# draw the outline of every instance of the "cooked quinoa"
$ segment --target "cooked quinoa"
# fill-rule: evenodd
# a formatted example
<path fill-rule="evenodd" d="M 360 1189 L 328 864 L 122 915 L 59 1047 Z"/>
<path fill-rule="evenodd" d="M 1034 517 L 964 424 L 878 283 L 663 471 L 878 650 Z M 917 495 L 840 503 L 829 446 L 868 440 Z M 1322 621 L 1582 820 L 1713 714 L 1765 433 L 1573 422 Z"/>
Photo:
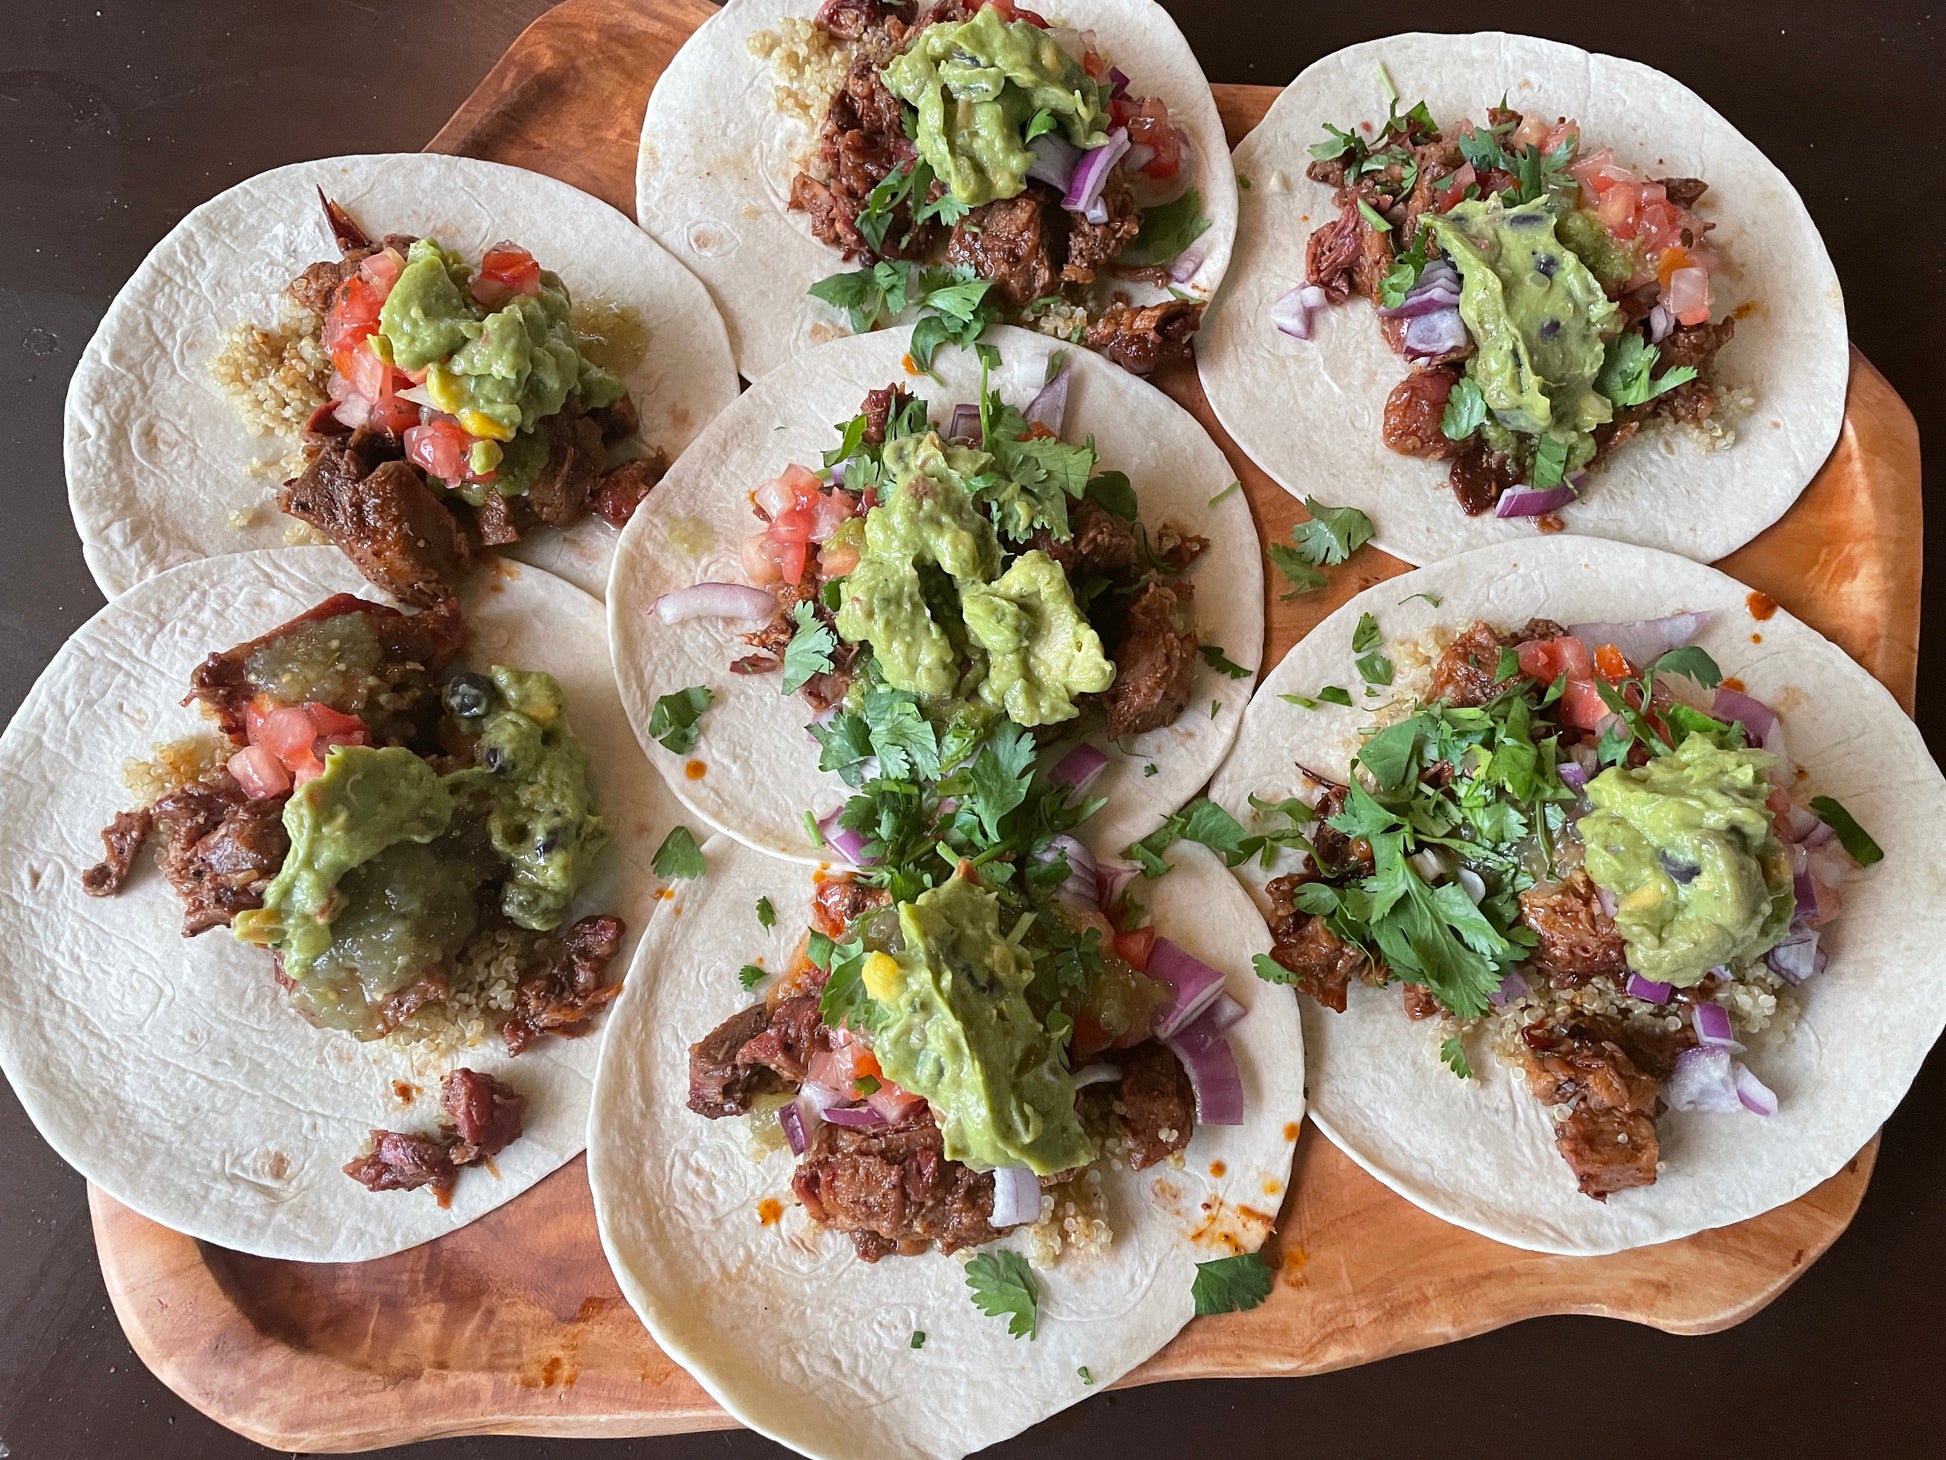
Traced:
<path fill-rule="evenodd" d="M 445 1001 L 427 1004 L 383 1039 L 386 1046 L 413 1059 L 415 1071 L 423 1065 L 445 1063 L 495 1033 L 512 1010 L 522 970 L 535 964 L 548 941 L 547 935 L 502 925 L 476 934 L 461 951 L 452 981 L 452 991 Z"/>
<path fill-rule="evenodd" d="M 1053 1265 L 1065 1251 L 1096 1253 L 1108 1250 L 1115 1236 L 1110 1223 L 1102 1174 L 1099 1163 L 1089 1166 L 1069 1180 L 1042 1191 L 1040 1220 L 1026 1227 L 1029 1264 L 1039 1269 Z"/>
<path fill-rule="evenodd" d="M 124 760 L 122 771 L 124 782 L 140 807 L 148 807 L 170 792 L 204 777 L 226 761 L 229 747 L 220 737 L 211 734 L 189 736 L 151 746 L 151 758 L 146 760 L 131 757 Z"/>
<path fill-rule="evenodd" d="M 284 300 L 277 325 L 268 329 L 246 320 L 230 328 L 210 367 L 215 381 L 251 435 L 296 437 L 313 412 L 324 403 L 331 362 L 320 341 L 321 322 L 317 316 Z"/>
<path fill-rule="evenodd" d="M 774 85 L 774 104 L 778 112 L 815 129 L 823 118 L 832 97 L 842 83 L 852 61 L 853 48 L 804 17 L 786 17 L 776 31 L 759 31 L 748 37 L 747 48 L 753 56 L 770 61 Z"/>

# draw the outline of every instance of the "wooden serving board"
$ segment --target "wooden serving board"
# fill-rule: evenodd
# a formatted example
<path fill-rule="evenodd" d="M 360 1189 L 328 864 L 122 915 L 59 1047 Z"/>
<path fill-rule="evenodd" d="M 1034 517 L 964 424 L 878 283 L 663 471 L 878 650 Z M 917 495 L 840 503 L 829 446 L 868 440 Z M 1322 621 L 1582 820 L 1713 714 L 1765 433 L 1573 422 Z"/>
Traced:
<path fill-rule="evenodd" d="M 474 1432 L 622 1437 L 724 1427 L 732 1423 L 689 1376 L 656 1349 L 615 1287 L 600 1248 L 581 1160 L 468 1228 L 404 1254 L 366 1264 L 316 1265 L 264 1260 L 208 1246 L 154 1224 L 91 1188 L 96 1244 L 113 1304 L 137 1353 L 179 1396 L 222 1423 L 278 1450 L 343 1451 Z M 1539 1314 L 1602 1313 L 1681 1333 L 1713 1332 L 1747 1318 L 1781 1292 L 1845 1230 L 1870 1179 L 1876 1139 L 1839 1173 L 1800 1200 L 1758 1218 L 1670 1244 L 1599 1258 L 1559 1258 L 1508 1248 L 1436 1220 L 1390 1192 L 1306 1127 L 1272 1248 L 1281 1272 L 1271 1299 L 1251 1313 L 1198 1320 L 1127 1381 L 1319 1373 L 1449 1341 Z M 1854 351 L 1844 430 L 1831 459 L 1784 520 L 1720 565 L 1837 641 L 1911 708 L 1918 647 L 1921 497 L 1917 429 L 1885 380 Z M 714 10 L 702 0 L 569 0 L 533 24 L 430 146 L 435 150 L 486 157 L 556 175 L 632 213 L 638 121 L 654 78 L 685 37 Z M 1193 369 L 1178 369 L 1157 382 L 1205 423 L 1240 475 L 1265 541 L 1283 539 L 1300 513 L 1295 501 L 1245 459 L 1210 414 Z M 1324 590 L 1287 605 L 1270 593 L 1270 663 L 1344 599 L 1406 566 L 1366 548 Z M 1232 143 L 1257 122 L 1277 93 L 1269 87 L 1215 87 Z"/>

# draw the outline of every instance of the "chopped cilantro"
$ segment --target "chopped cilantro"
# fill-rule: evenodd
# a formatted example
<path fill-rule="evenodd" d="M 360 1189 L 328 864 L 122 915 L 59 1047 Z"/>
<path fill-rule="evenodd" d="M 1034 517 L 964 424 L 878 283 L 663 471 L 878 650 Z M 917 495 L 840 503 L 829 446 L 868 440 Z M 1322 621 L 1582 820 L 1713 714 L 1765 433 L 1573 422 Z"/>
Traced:
<path fill-rule="evenodd" d="M 1077 1367 L 1077 1374 L 1081 1381 L 1085 1385 L 1092 1385 L 1094 1381 L 1090 1371 L 1086 1365 Z"/>
<path fill-rule="evenodd" d="M 1353 702 L 1349 691 L 1339 686 L 1323 686 L 1313 697 L 1299 694 L 1280 694 L 1279 698 L 1307 710 L 1315 710 L 1322 704 L 1332 704 L 1350 708 Z"/>
<path fill-rule="evenodd" d="M 1626 330 L 1608 345 L 1603 365 L 1595 382 L 1597 391 L 1619 407 L 1640 405 L 1684 383 L 1697 378 L 1698 371 L 1689 365 L 1674 367 L 1652 381 L 1651 372 L 1659 357 L 1659 349 L 1633 330 Z"/>
<path fill-rule="evenodd" d="M 1098 459 L 1092 437 L 1083 445 L 1071 445 L 1051 436 L 1034 434 L 1021 411 L 1005 402 L 989 386 L 990 368 L 999 356 L 988 347 L 980 347 L 981 372 L 980 415 L 983 449 L 993 457 L 993 469 L 974 478 L 975 495 L 992 505 L 995 525 L 1003 535 L 1017 542 L 1028 540 L 1036 526 L 1044 527 L 1059 541 L 1070 537 L 1067 502 L 1084 496 Z"/>
<path fill-rule="evenodd" d="M 832 670 L 837 640 L 833 630 L 816 619 L 816 607 L 809 599 L 798 603 L 791 613 L 796 628 L 783 656 L 782 693 L 793 694 L 815 675 Z"/>
<path fill-rule="evenodd" d="M 1292 591 L 1281 596 L 1282 601 L 1289 601 L 1307 592 L 1322 588 L 1327 581 L 1326 576 L 1305 561 L 1298 549 L 1273 542 L 1265 547 L 1266 555 L 1292 586 Z"/>
<path fill-rule="evenodd" d="M 1336 566 L 1342 564 L 1358 548 L 1371 540 L 1375 530 L 1368 516 L 1355 507 L 1330 507 L 1307 495 L 1302 502 L 1311 519 L 1293 525 L 1292 534 L 1301 555 L 1313 566 Z"/>
<path fill-rule="evenodd" d="M 1247 679 L 1255 672 L 1229 660 L 1220 646 L 1204 644 L 1199 647 L 1199 652 L 1205 663 L 1231 679 Z"/>
<path fill-rule="evenodd" d="M 1440 1060 L 1460 1079 L 1471 1079 L 1472 1071 L 1461 1041 L 1458 1036 L 1450 1036 L 1442 1041 L 1439 1053 Z"/>
<path fill-rule="evenodd" d="M 1270 983 L 1289 986 L 1295 984 L 1297 975 L 1285 968 L 1268 955 L 1260 953 L 1252 956 L 1252 965 L 1259 978 Z"/>
<path fill-rule="evenodd" d="M 1883 850 L 1838 801 L 1828 796 L 1813 797 L 1809 807 L 1833 832 L 1848 855 L 1861 867 L 1873 865 L 1884 858 Z"/>
<path fill-rule="evenodd" d="M 1426 246 L 1428 230 L 1423 225 L 1416 230 L 1411 247 L 1397 256 L 1393 265 L 1381 281 L 1379 303 L 1383 308 L 1396 309 L 1404 303 L 1407 296 L 1418 283 L 1427 261 Z"/>
<path fill-rule="evenodd" d="M 1252 1253 L 1198 1263 L 1192 1289 L 1196 1316 L 1206 1316 L 1255 1309 L 1269 1296 L 1273 1283 L 1272 1271 L 1259 1254 Z"/>
<path fill-rule="evenodd" d="M 1360 198 L 1357 205 L 1360 213 L 1374 230 L 1380 232 L 1392 232 L 1392 225 L 1383 216 L 1364 199 Z"/>
<path fill-rule="evenodd" d="M 1469 439 L 1485 422 L 1489 412 L 1482 388 L 1469 376 L 1462 375 L 1453 387 L 1441 416 L 1441 433 L 1450 440 L 1461 441 Z"/>
<path fill-rule="evenodd" d="M 925 1344 L 927 1335 L 922 1331 L 914 1330 L 911 1335 L 909 1341 L 909 1348 L 916 1350 L 922 1348 Z"/>
<path fill-rule="evenodd" d="M 930 370 L 932 358 L 940 344 L 950 341 L 966 348 L 976 341 L 995 316 L 995 306 L 987 297 L 991 282 L 981 279 L 970 266 L 928 266 L 889 258 L 864 269 L 831 275 L 809 286 L 811 295 L 845 312 L 855 333 L 863 333 L 875 328 L 882 319 L 898 317 L 910 304 L 925 312 L 915 326 L 909 352 L 922 370 Z M 895 178 L 907 174 L 896 173 L 874 190 L 873 198 Z M 860 214 L 861 231 L 870 210 Z M 939 201 L 944 205 L 950 198 L 950 192 Z"/>
<path fill-rule="evenodd" d="M 1158 767 L 1153 763 L 1147 763 L 1144 767 L 1143 773 L 1145 777 L 1152 777 L 1158 774 Z"/>
<path fill-rule="evenodd" d="M 1208 500 L 1208 505 L 1213 507 L 1241 489 L 1240 479 L 1233 479 L 1227 486 Z"/>
<path fill-rule="evenodd" d="M 751 964 L 746 964 L 741 967 L 738 975 L 741 986 L 745 991 L 752 991 L 767 975 L 767 971 L 759 966 Z"/>
<path fill-rule="evenodd" d="M 756 902 L 756 917 L 762 927 L 767 930 L 774 927 L 776 920 L 774 908 L 767 896 L 760 896 Z"/>
<path fill-rule="evenodd" d="M 1327 141 L 1309 145 L 1310 156 L 1319 161 L 1332 161 L 1349 153 L 1355 160 L 1363 158 L 1367 151 L 1366 144 L 1354 131 L 1340 129 L 1326 122 L 1323 126 L 1328 135 Z"/>
<path fill-rule="evenodd" d="M 666 880 L 699 878 L 705 873 L 705 861 L 693 835 L 686 826 L 677 823 L 668 833 L 652 857 L 652 869 L 657 877 Z"/>
<path fill-rule="evenodd" d="M 1379 651 L 1383 644 L 1382 634 L 1373 615 L 1364 612 L 1357 625 L 1352 640 L 1352 648 L 1356 655 L 1355 666 L 1366 685 L 1391 685 L 1394 677 L 1394 666 L 1391 660 Z"/>
<path fill-rule="evenodd" d="M 1536 441 L 1533 460 L 1529 475 L 1530 485 L 1540 490 L 1559 486 L 1566 478 L 1567 463 L 1572 443 L 1567 437 L 1543 436 Z"/>
<path fill-rule="evenodd" d="M 1113 514 L 1127 520 L 1136 520 L 1139 508 L 1137 498 L 1126 474 L 1113 470 L 1099 473 L 1088 478 L 1084 494 Z"/>
<path fill-rule="evenodd" d="M 1436 609 L 1441 606 L 1442 600 L 1440 596 L 1428 591 L 1422 591 L 1409 595 L 1403 599 L 1399 600 L 1399 607 L 1416 599 L 1423 599 L 1432 607 Z"/>
<path fill-rule="evenodd" d="M 703 713 L 713 704 L 714 696 L 710 689 L 699 684 L 660 697 L 655 701 L 648 723 L 648 733 L 666 749 L 677 755 L 685 754 L 695 746 L 699 735 L 698 722 Z"/>
<path fill-rule="evenodd" d="M 1038 1292 L 1036 1280 L 1024 1259 L 1014 1252 L 1003 1251 L 978 1253 L 965 1266 L 965 1279 L 975 1306 L 988 1317 L 1007 1317 L 1009 1335 L 1015 1338 L 1036 1336 Z"/>

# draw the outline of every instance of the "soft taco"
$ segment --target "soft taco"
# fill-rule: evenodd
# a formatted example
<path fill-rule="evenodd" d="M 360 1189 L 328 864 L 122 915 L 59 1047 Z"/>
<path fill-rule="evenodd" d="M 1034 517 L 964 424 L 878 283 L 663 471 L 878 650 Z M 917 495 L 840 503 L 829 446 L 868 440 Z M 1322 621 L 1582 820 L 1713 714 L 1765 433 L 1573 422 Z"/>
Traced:
<path fill-rule="evenodd" d="M 1387 1185 L 1438 1215 L 1508 1244 L 1562 1253 L 1599 1253 L 1664 1241 L 1750 1217 L 1801 1195 L 1851 1159 L 1899 1101 L 1946 1019 L 1937 966 L 1945 879 L 1935 850 L 1946 787 L 1913 726 L 1883 687 L 1819 634 L 1721 573 L 1645 548 L 1565 538 L 1479 550 L 1367 589 L 1319 626 L 1271 673 L 1211 794 L 1267 852 L 1246 871 L 1275 939 L 1259 974 L 1302 990 L 1314 1114 L 1322 1130 Z"/>
<path fill-rule="evenodd" d="M 517 1195 L 580 1149 L 600 1023 L 656 900 L 650 855 L 675 808 L 632 744 L 608 671 L 599 601 L 542 571 L 513 563 L 467 598 L 417 613 L 359 596 L 360 578 L 331 548 L 292 548 L 197 561 L 156 576 L 111 603 L 61 649 L 0 740 L 0 822 L 31 875 L 8 885 L 0 963 L 0 1064 L 50 1145 L 120 1202 L 189 1235 L 262 1255 L 313 1261 L 375 1258 L 449 1231 Z"/>
<path fill-rule="evenodd" d="M 1268 942 L 1249 900 L 1210 853 L 1184 845 L 1168 877 L 1130 892 L 1130 869 L 1095 863 L 1063 828 L 1081 811 L 1066 788 L 1042 778 L 988 837 L 977 814 L 923 791 L 940 836 L 965 854 L 957 864 L 932 852 L 820 879 L 719 837 L 704 848 L 708 868 L 651 927 L 615 1014 L 598 1079 L 588 1166 L 604 1247 L 623 1290 L 658 1342 L 742 1422 L 810 1456 L 958 1457 L 1009 1436 L 1113 1382 L 1166 1343 L 1192 1315 L 1257 1306 L 1272 1289 L 1275 1270 L 1257 1254 L 1283 1200 L 1303 1108 L 1303 1053 L 1291 998 L 1250 978 L 1247 959 Z"/>
<path fill-rule="evenodd" d="M 1238 205 L 1223 128 L 1201 68 L 1170 15 L 1149 0 L 1075 0 L 1051 19 L 1003 0 L 734 0 L 687 41 L 655 85 L 644 118 L 636 187 L 641 225 L 705 281 L 727 320 L 740 369 L 753 380 L 811 344 L 922 314 L 922 331 L 966 340 L 992 319 L 1024 324 L 1099 351 L 1139 374 L 1185 354 L 1228 261 Z"/>
<path fill-rule="evenodd" d="M 1842 295 L 1821 239 L 1798 195 L 1774 165 L 1693 92 L 1657 70 L 1553 42 L 1495 33 L 1465 36 L 1409 34 L 1349 47 L 1314 64 L 1289 85 L 1234 157 L 1247 188 L 1237 267 L 1212 311 L 1198 358 L 1213 409 L 1247 452 L 1297 495 L 1323 484 L 1373 517 L 1383 548 L 1419 564 L 1485 543 L 1563 530 L 1636 542 L 1707 561 L 1728 554 L 1782 515 L 1826 458 L 1841 422 L 1849 363 Z"/>
<path fill-rule="evenodd" d="M 161 570 L 202 556 L 329 539 L 379 588 L 422 607 L 453 594 L 482 555 L 502 553 L 542 566 L 599 595 L 617 529 L 672 459 L 738 390 L 725 334 L 705 291 L 682 266 L 605 203 L 551 178 L 498 164 L 436 153 L 341 157 L 283 167 L 241 183 L 193 211 L 153 250 L 112 305 L 78 365 L 67 396 L 66 461 L 71 503 L 91 572 L 109 597 Z"/>
<path fill-rule="evenodd" d="M 823 345 L 759 381 L 687 451 L 623 534 L 610 587 L 610 630 L 623 698 L 647 754 L 693 811 L 754 848 L 803 860 L 855 855 L 869 834 L 840 820 L 848 790 L 876 777 L 935 777 L 959 764 L 996 728 L 1032 734 L 1073 781 L 1109 799 L 1094 832 L 1113 846 L 1146 832 L 1208 779 L 1239 724 L 1264 635 L 1260 561 L 1252 519 L 1220 452 L 1193 418 L 1161 394 L 1096 356 L 1005 326 L 977 350 L 941 349 L 929 377 L 909 371 L 909 331 L 885 331 Z"/>

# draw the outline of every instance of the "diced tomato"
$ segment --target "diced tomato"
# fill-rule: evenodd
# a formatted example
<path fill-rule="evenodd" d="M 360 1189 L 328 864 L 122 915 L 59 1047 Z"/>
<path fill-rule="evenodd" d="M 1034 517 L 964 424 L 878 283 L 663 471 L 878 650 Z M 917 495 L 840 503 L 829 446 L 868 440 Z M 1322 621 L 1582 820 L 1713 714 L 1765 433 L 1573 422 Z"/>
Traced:
<path fill-rule="evenodd" d="M 479 302 L 490 308 L 497 308 L 515 294 L 533 296 L 539 293 L 542 269 L 528 250 L 504 240 L 485 251 L 480 270 L 470 283 L 470 291 Z"/>
<path fill-rule="evenodd" d="M 360 265 L 360 273 L 372 287 L 380 304 L 386 298 L 400 276 L 404 266 L 404 259 L 395 249 L 386 248 L 367 257 Z"/>
<path fill-rule="evenodd" d="M 1058 434 L 1043 422 L 1035 421 L 1029 425 L 1027 430 L 1019 434 L 1017 439 L 1022 441 L 1058 439 Z"/>
<path fill-rule="evenodd" d="M 404 448 L 407 459 L 433 476 L 447 482 L 463 481 L 468 473 L 473 437 L 449 417 L 436 416 L 404 432 Z"/>
<path fill-rule="evenodd" d="M 883 1071 L 871 1050 L 854 1046 L 856 1052 L 853 1057 L 853 1081 L 868 1078 L 883 1079 Z"/>
<path fill-rule="evenodd" d="M 1550 126 L 1539 113 L 1530 112 L 1524 115 L 1521 122 L 1509 138 L 1510 150 L 1516 153 L 1528 145 L 1541 146 L 1550 133 Z"/>
<path fill-rule="evenodd" d="M 1558 639 L 1526 641 L 1517 647 L 1521 671 L 1538 682 L 1549 685 L 1566 673 L 1567 682 L 1561 702 L 1561 716 L 1568 725 L 1584 729 L 1595 730 L 1609 712 L 1594 684 L 1595 665 L 1585 644 L 1579 638 L 1564 636 Z"/>
<path fill-rule="evenodd" d="M 1539 145 L 1543 153 L 1551 153 L 1572 138 L 1578 148 L 1579 129 L 1578 122 L 1567 118 L 1546 132 Z"/>
<path fill-rule="evenodd" d="M 849 493 L 842 490 L 833 490 L 819 495 L 811 507 L 810 541 L 824 543 L 843 523 L 856 515 L 856 499 Z"/>
<path fill-rule="evenodd" d="M 1094 1013 L 1084 1011 L 1077 1017 L 1069 1039 L 1068 1056 L 1071 1063 L 1078 1064 L 1111 1047 L 1114 1042 L 1114 1036 Z"/>
<path fill-rule="evenodd" d="M 248 797 L 254 800 L 279 795 L 291 788 L 291 776 L 281 760 L 265 746 L 250 745 L 234 754 L 228 762 L 228 769 Z"/>
<path fill-rule="evenodd" d="M 923 1098 L 905 1091 L 892 1081 L 881 1081 L 879 1088 L 866 1097 L 866 1104 L 889 1123 L 900 1124 L 917 1114 L 918 1108 L 925 1104 Z"/>
<path fill-rule="evenodd" d="M 396 394 L 392 394 L 372 404 L 366 418 L 365 425 L 371 431 L 395 437 L 402 437 L 404 433 L 420 424 L 422 411 L 417 404 Z"/>
<path fill-rule="evenodd" d="M 1613 154 L 1611 148 L 1604 148 L 1595 153 L 1579 156 L 1568 168 L 1569 173 L 1592 193 L 1598 195 L 1606 191 L 1616 179 L 1613 175 Z"/>
<path fill-rule="evenodd" d="M 742 570 L 748 582 L 753 586 L 766 587 L 781 581 L 781 573 L 771 548 L 768 533 L 759 532 L 750 535 L 743 541 L 739 553 Z"/>
<path fill-rule="evenodd" d="M 1614 237 L 1622 241 L 1632 240 L 1636 234 L 1636 213 L 1640 198 L 1640 184 L 1618 180 L 1602 194 L 1596 209 L 1597 214 L 1607 231 Z"/>
<path fill-rule="evenodd" d="M 322 334 L 322 344 L 342 372 L 348 376 L 352 373 L 345 363 L 354 349 L 377 330 L 383 297 L 373 282 L 361 272 L 353 275 L 340 286 L 329 309 Z"/>
<path fill-rule="evenodd" d="M 990 8 L 995 10 L 1004 21 L 1024 20 L 1042 29 L 1050 29 L 1050 23 L 1036 12 L 1014 4 L 1012 0 L 984 0 L 984 5 L 978 5 L 974 8 Z"/>
<path fill-rule="evenodd" d="M 1150 955 L 1157 937 L 1154 925 L 1152 924 L 1130 931 L 1115 933 L 1113 940 L 1115 955 L 1139 971 L 1146 972 Z"/>
<path fill-rule="evenodd" d="M 1082 64 L 1084 71 L 1091 79 L 1099 81 L 1105 78 L 1109 69 L 1094 46 L 1088 44 L 1083 51 Z"/>
<path fill-rule="evenodd" d="M 1142 100 L 1139 107 L 1126 124 L 1131 146 L 1146 146 L 1155 154 L 1138 169 L 1146 176 L 1159 180 L 1176 176 L 1182 166 L 1182 137 L 1170 120 L 1166 104 L 1159 97 L 1149 97 Z"/>
<path fill-rule="evenodd" d="M 348 736 L 357 736 L 357 743 L 363 743 L 369 738 L 366 725 L 359 717 L 342 713 L 320 702 L 306 702 L 304 711 L 315 726 L 317 735 L 329 737 Z"/>
<path fill-rule="evenodd" d="M 1478 178 L 1473 166 L 1469 161 L 1455 172 L 1449 185 L 1442 188 L 1434 187 L 1435 211 L 1444 213 L 1465 199 L 1467 190 L 1477 184 Z"/>
<path fill-rule="evenodd" d="M 1125 94 L 1109 100 L 1109 109 L 1111 128 L 1115 127 L 1126 128 L 1139 109 L 1139 102 Z"/>
<path fill-rule="evenodd" d="M 272 710 L 264 716 L 255 733 L 254 741 L 288 764 L 294 759 L 308 754 L 319 733 L 315 723 L 302 707 L 284 706 Z"/>
<path fill-rule="evenodd" d="M 361 341 L 342 352 L 342 357 L 334 359 L 354 393 L 370 403 L 376 404 L 395 396 L 402 376 L 375 353 L 366 342 Z"/>
<path fill-rule="evenodd" d="M 1709 274 L 1694 265 L 1674 271 L 1661 298 L 1664 305 L 1682 325 L 1696 325 L 1708 322 L 1712 308 Z"/>
<path fill-rule="evenodd" d="M 1617 683 L 1623 680 L 1637 677 L 1638 672 L 1618 647 L 1612 644 L 1603 644 L 1597 648 L 1593 657 L 1594 667 L 1603 677 L 1612 683 Z"/>

